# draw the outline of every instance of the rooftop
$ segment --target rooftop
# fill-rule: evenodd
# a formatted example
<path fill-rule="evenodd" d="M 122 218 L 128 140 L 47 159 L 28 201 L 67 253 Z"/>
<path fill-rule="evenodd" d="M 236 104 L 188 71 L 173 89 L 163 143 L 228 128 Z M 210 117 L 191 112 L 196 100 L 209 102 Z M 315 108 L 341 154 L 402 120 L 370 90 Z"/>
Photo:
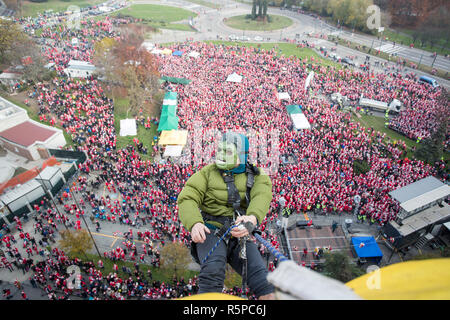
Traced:
<path fill-rule="evenodd" d="M 0 137 L 1 137 L 9 141 L 26 147 L 30 146 L 36 142 L 45 142 L 56 133 L 56 130 L 53 130 L 49 127 L 47 128 L 28 120 L 6 130 L 0 132 Z"/>

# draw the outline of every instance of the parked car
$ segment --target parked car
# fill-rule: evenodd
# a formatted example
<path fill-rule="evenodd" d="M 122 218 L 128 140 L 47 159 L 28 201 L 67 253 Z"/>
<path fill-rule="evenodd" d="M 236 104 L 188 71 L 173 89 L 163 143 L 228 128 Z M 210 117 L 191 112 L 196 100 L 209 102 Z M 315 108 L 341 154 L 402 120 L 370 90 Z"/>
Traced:
<path fill-rule="evenodd" d="M 256 41 L 263 41 L 263 38 L 259 36 L 257 36 L 253 39 Z"/>
<path fill-rule="evenodd" d="M 352 60 L 348 58 L 344 58 L 343 60 L 342 58 L 342 63 L 344 63 L 352 66 L 356 66 L 355 62 Z"/>

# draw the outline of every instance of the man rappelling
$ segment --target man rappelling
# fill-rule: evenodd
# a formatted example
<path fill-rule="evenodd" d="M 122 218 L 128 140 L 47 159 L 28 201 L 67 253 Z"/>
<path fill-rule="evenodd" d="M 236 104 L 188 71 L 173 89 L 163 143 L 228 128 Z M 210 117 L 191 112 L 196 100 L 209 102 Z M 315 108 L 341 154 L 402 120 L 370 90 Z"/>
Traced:
<path fill-rule="evenodd" d="M 255 227 L 262 222 L 269 208 L 272 197 L 272 184 L 269 176 L 263 173 L 261 169 L 248 163 L 249 143 L 245 135 L 232 132 L 224 134 L 217 150 L 215 163 L 207 165 L 188 179 L 183 189 L 178 196 L 179 218 L 182 223 L 191 234 L 192 244 L 191 252 L 196 261 L 201 265 L 199 280 L 199 293 L 216 292 L 222 292 L 224 284 L 226 263 L 228 262 L 243 279 L 243 286 L 248 285 L 252 292 L 260 299 L 274 299 L 274 288 L 266 279 L 268 272 L 265 267 L 264 262 L 256 245 L 249 238 L 249 231 L 240 225 L 251 223 Z"/>

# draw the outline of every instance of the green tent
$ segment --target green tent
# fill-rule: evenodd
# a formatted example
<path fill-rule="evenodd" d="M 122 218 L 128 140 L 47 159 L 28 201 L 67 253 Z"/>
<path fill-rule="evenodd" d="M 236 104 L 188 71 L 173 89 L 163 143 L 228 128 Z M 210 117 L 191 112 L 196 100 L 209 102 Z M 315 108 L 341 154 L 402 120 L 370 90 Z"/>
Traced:
<path fill-rule="evenodd" d="M 177 107 L 174 105 L 163 105 L 162 107 L 161 118 L 168 115 L 174 117 L 176 117 L 176 111 Z"/>
<path fill-rule="evenodd" d="M 162 76 L 160 79 L 163 81 L 172 82 L 170 83 L 184 84 L 188 84 L 192 81 L 191 80 L 184 78 L 178 78 L 174 77 Z"/>
<path fill-rule="evenodd" d="M 164 97 L 163 104 L 160 117 L 160 122 L 157 131 L 174 130 L 178 130 L 178 123 L 179 119 L 176 115 L 177 107 L 177 92 L 166 92 Z"/>
<path fill-rule="evenodd" d="M 157 131 L 177 130 L 178 128 L 178 117 L 168 116 L 163 116 L 165 117 L 161 117 Z"/>
<path fill-rule="evenodd" d="M 300 114 L 302 113 L 301 106 L 297 105 L 288 105 L 287 107 L 286 105 L 286 109 L 288 113 L 289 114 Z"/>

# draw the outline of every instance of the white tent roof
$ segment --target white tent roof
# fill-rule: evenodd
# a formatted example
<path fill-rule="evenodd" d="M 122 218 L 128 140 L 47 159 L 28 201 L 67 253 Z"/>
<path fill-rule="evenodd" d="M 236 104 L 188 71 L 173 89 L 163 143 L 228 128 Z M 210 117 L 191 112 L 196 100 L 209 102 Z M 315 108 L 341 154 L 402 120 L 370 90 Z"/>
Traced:
<path fill-rule="evenodd" d="M 175 105 L 176 107 L 177 103 L 177 99 L 164 99 L 162 105 Z"/>
<path fill-rule="evenodd" d="M 135 119 L 123 119 L 121 120 L 120 121 L 120 136 L 136 136 L 137 134 L 137 128 Z"/>
<path fill-rule="evenodd" d="M 188 55 L 189 57 L 193 57 L 196 58 L 200 56 L 200 53 L 195 51 L 191 51 Z"/>
<path fill-rule="evenodd" d="M 163 50 L 155 48 L 156 49 L 154 49 L 150 52 L 153 54 L 162 54 Z"/>
<path fill-rule="evenodd" d="M 243 77 L 235 73 L 233 73 L 229 75 L 226 80 L 228 82 L 241 82 Z"/>
<path fill-rule="evenodd" d="M 310 129 L 311 127 L 311 126 L 309 122 L 303 113 L 297 113 L 295 114 L 291 114 L 291 116 L 294 126 L 297 130 L 304 129 Z"/>
<path fill-rule="evenodd" d="M 415 197 L 400 204 L 400 205 L 405 211 L 410 212 L 447 196 L 450 194 L 450 187 L 447 185 L 443 185 L 443 186 Z"/>
<path fill-rule="evenodd" d="M 170 157 L 168 156 L 176 157 L 181 156 L 182 151 L 183 147 L 182 145 L 168 145 L 167 147 L 166 145 L 165 151 L 163 155 L 165 157 Z"/>
<path fill-rule="evenodd" d="M 278 99 L 281 100 L 288 100 L 290 99 L 290 95 L 286 92 L 279 92 L 278 95 Z"/>

